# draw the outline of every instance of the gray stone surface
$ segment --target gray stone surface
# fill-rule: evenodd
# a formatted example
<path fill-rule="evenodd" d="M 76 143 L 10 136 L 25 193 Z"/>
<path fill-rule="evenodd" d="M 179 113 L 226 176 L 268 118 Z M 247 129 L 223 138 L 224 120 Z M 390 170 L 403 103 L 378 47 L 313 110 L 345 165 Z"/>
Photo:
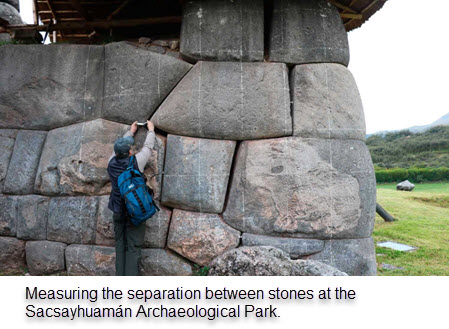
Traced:
<path fill-rule="evenodd" d="M 248 233 L 294 237 L 302 237 L 322 239 L 339 238 L 358 238 L 371 236 L 374 222 L 376 199 L 376 189 L 374 171 L 370 155 L 365 144 L 360 141 L 290 138 L 243 142 L 239 148 L 228 200 L 223 217 L 228 224 L 241 231 Z"/>
<path fill-rule="evenodd" d="M 17 228 L 17 238 L 24 240 L 45 240 L 47 237 L 47 220 L 49 212 L 49 198 L 37 195 L 31 195 L 18 198 L 18 205 Z M 58 220 L 63 221 L 65 217 L 62 217 Z"/>
<path fill-rule="evenodd" d="M 7 3 L 14 7 L 18 11 L 20 11 L 19 2 L 19 0 L 2 0 L 2 2 Z"/>
<path fill-rule="evenodd" d="M 17 217 L 18 205 L 18 196 L 12 196 L 0 195 L 0 210 L 1 208 L 0 217 L 0 236 L 16 236 Z"/>
<path fill-rule="evenodd" d="M 113 146 L 116 140 L 129 130 L 129 126 L 105 120 L 99 119 L 52 130 L 48 133 L 36 177 L 35 190 L 41 194 L 50 195 L 76 195 L 80 194 L 99 195 L 110 193 L 110 185 L 107 170 L 108 161 L 113 152 Z"/>
<path fill-rule="evenodd" d="M 289 254 L 290 258 L 295 259 L 299 258 L 300 256 L 304 256 L 313 254 L 322 251 L 324 247 L 324 240 L 309 239 L 287 238 L 276 237 L 272 236 L 256 235 L 248 233 L 244 233 L 242 236 L 242 246 L 271 246 L 280 249 Z"/>
<path fill-rule="evenodd" d="M 214 258 L 226 251 L 237 247 L 239 243 L 240 232 L 230 227 L 224 223 L 218 215 L 212 214 L 204 214 L 184 211 L 175 209 L 173 213 L 168 236 L 168 247 L 181 255 L 202 266 L 208 265 Z"/>
<path fill-rule="evenodd" d="M 350 71 L 345 67 L 339 64 L 312 64 L 296 65 L 291 74 L 293 109 L 293 135 L 303 137 L 326 138 L 355 139 L 364 141 L 366 133 L 363 107 L 356 83 Z"/>
<path fill-rule="evenodd" d="M 165 248 L 166 244 L 170 220 L 172 213 L 172 211 L 168 208 L 161 206 L 159 202 L 155 201 L 161 210 L 154 215 L 153 217 L 146 221 L 146 228 L 143 248 Z"/>
<path fill-rule="evenodd" d="M 18 3 L 4 3 L 10 1 L 6 1 L 4 2 L 0 2 L 0 18 L 9 22 L 9 24 L 13 25 L 14 24 L 23 24 L 21 17 L 19 12 Z"/>
<path fill-rule="evenodd" d="M 309 256 L 308 259 L 317 260 L 334 267 L 353 276 L 375 276 L 377 272 L 377 267 L 374 243 L 373 238 L 363 238 L 365 239 L 331 240 L 325 241 L 325 247 L 322 252 Z"/>
<path fill-rule="evenodd" d="M 143 249 L 142 254 L 140 270 L 140 275 L 151 276 L 188 276 L 192 275 L 192 268 L 190 263 L 186 260 L 169 251 L 162 249 Z"/>
<path fill-rule="evenodd" d="M 114 225 L 112 215 L 113 217 L 113 212 L 108 209 L 109 195 L 105 195 L 107 196 L 102 196 L 98 197 L 98 208 L 96 226 L 96 235 L 95 244 L 99 245 L 108 246 L 115 246 L 114 229 Z"/>
<path fill-rule="evenodd" d="M 130 124 L 137 120 L 141 122 L 147 120 L 179 81 L 190 70 L 191 65 L 185 62 L 141 48 L 125 42 L 112 43 L 105 46 L 105 78 L 104 103 L 102 117 L 106 119 Z"/>
<path fill-rule="evenodd" d="M 60 272 L 65 270 L 65 254 L 66 244 L 58 242 L 44 241 L 28 241 L 25 248 L 26 252 L 26 261 L 28 270 L 31 275 L 46 275 Z"/>
<path fill-rule="evenodd" d="M 63 197 L 59 198 L 52 198 L 49 207 L 49 214 L 47 226 L 47 239 L 49 240 L 67 243 L 84 244 L 94 244 L 96 236 L 96 223 L 98 199 L 95 197 Z"/>
<path fill-rule="evenodd" d="M 20 130 L 17 135 L 12 156 L 10 162 L 5 180 L 3 189 L 4 193 L 15 194 L 31 194 L 34 190 L 34 182 L 43 146 L 46 138 L 47 132 L 24 130 Z"/>
<path fill-rule="evenodd" d="M 162 104 L 153 117 L 152 120 L 158 128 L 173 134 L 195 137 L 238 140 L 258 139 L 291 135 L 292 131 L 292 125 L 288 76 L 288 70 L 285 64 L 275 63 L 243 63 L 221 62 L 198 62 L 195 66 L 184 78 Z"/>
<path fill-rule="evenodd" d="M 104 48 L 100 46 L 76 45 L 59 44 L 47 46 L 39 45 L 9 45 L 0 47 L 0 110 L 3 114 L 0 119 L 0 128 L 14 128 L 47 130 L 99 117 L 101 112 L 102 102 L 104 71 Z"/>
<path fill-rule="evenodd" d="M 2 275 L 23 273 L 25 266 L 25 242 L 12 237 L 0 237 L 0 272 Z"/>
<path fill-rule="evenodd" d="M 0 193 L 2 192 L 5 178 L 7 174 L 7 171 L 12 154 L 17 133 L 17 130 L 7 129 L 0 129 L 0 150 L 3 150 L 0 153 Z"/>
<path fill-rule="evenodd" d="M 264 246 L 256 247 L 241 247 L 237 249 L 231 250 L 214 259 L 210 265 L 210 270 L 208 275 L 213 276 L 345 276 L 346 274 L 330 266 L 317 261 L 299 260 L 291 260 L 288 256 L 288 254 L 277 248 Z"/>
<path fill-rule="evenodd" d="M 67 246 L 65 254 L 67 270 L 69 275 L 84 276 L 111 276 L 115 275 L 115 249 L 111 247 L 96 246 L 90 245 L 78 245 L 75 244 Z"/>
<path fill-rule="evenodd" d="M 162 200 L 162 204 L 174 208 L 209 213 L 221 213 L 223 209 L 236 142 L 230 141 L 203 139 L 171 135 L 168 135 L 167 142 L 167 153 L 164 174 Z"/>
<path fill-rule="evenodd" d="M 406 191 L 413 191 L 413 190 L 415 187 L 416 186 L 407 180 L 402 182 L 398 184 L 397 184 L 396 188 L 397 190 Z"/>
<path fill-rule="evenodd" d="M 279 0 L 274 2 L 273 15 L 271 24 L 269 57 L 271 61 L 295 64 L 322 62 L 340 63 L 347 66 L 349 62 L 349 49 L 347 35 L 343 24 L 337 9 L 326 0 Z"/>
<path fill-rule="evenodd" d="M 198 0 L 185 2 L 183 13 L 180 50 L 183 57 L 192 60 L 242 61 L 248 62 L 253 61 L 263 61 L 264 55 L 264 5 L 263 0 L 213 0 L 205 1 Z"/>

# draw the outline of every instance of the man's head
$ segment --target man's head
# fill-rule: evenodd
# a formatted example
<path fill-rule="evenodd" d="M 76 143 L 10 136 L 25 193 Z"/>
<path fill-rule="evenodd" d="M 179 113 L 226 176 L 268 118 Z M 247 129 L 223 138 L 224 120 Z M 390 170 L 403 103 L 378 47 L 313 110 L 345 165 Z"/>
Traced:
<path fill-rule="evenodd" d="M 115 142 L 114 147 L 114 151 L 117 157 L 120 158 L 125 158 L 131 155 L 131 147 L 134 143 L 134 138 L 129 136 L 127 137 L 120 138 Z"/>

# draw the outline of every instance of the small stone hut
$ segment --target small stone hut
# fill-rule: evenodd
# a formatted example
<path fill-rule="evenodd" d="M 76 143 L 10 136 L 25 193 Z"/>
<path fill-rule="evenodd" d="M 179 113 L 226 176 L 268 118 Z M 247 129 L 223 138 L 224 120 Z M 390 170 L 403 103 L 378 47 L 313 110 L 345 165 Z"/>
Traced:
<path fill-rule="evenodd" d="M 0 45 L 0 267 L 0 272 L 21 273 L 26 269 L 33 275 L 66 272 L 70 275 L 114 275 L 113 218 L 107 207 L 110 186 L 106 169 L 114 141 L 125 133 L 133 121 L 153 120 L 157 129 L 157 139 L 152 158 L 145 171 L 162 211 L 148 221 L 141 263 L 141 275 L 191 275 L 195 268 L 208 265 L 216 256 L 240 246 L 274 246 L 287 252 L 291 258 L 319 260 L 351 275 L 376 275 L 376 262 L 372 235 L 376 203 L 376 184 L 373 166 L 365 142 L 365 122 L 362 104 L 355 80 L 347 67 L 349 60 L 348 31 L 359 26 L 382 6 L 385 1 L 276 0 L 194 0 L 190 1 L 169 1 L 154 10 L 156 16 L 142 18 L 138 1 L 126 7 L 128 1 L 110 1 L 114 11 L 90 7 L 82 1 L 36 1 L 36 17 L 43 25 L 3 24 L 2 30 L 18 36 L 30 31 L 48 31 L 57 41 L 78 42 L 47 45 Z M 95 40 L 109 32 L 131 40 L 97 45 Z M 145 133 L 142 129 L 137 135 L 135 149 L 140 149 Z"/>

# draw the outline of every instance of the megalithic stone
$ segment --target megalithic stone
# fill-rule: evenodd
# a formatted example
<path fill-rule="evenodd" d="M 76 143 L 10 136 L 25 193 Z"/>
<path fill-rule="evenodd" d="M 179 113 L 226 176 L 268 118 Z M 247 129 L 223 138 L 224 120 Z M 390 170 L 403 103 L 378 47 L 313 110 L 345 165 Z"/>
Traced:
<path fill-rule="evenodd" d="M 349 62 L 349 48 L 347 34 L 337 9 L 326 0 L 277 0 L 273 2 L 273 12 L 271 26 L 269 55 L 270 61 L 287 63 L 292 64 L 315 63 L 339 63 L 347 66 Z"/>
<path fill-rule="evenodd" d="M 0 128 L 14 128 L 47 130 L 97 118 L 101 115 L 104 75 L 104 47 L 91 45 L 59 45 L 47 46 L 37 45 L 8 45 L 0 47 L 0 112 L 4 115 L 0 116 Z"/>
<path fill-rule="evenodd" d="M 101 118 L 130 124 L 137 120 L 144 123 L 150 117 L 165 98 L 192 66 L 187 63 L 169 56 L 156 53 L 124 42 L 112 43 L 105 46 L 105 75 L 104 104 Z"/>
<path fill-rule="evenodd" d="M 319 138 L 357 139 L 364 141 L 366 133 L 363 107 L 356 83 L 350 71 L 342 65 L 336 64 L 320 63 L 322 64 L 308 64 L 298 65 L 292 70 L 291 78 L 293 109 L 293 136 Z"/>
<path fill-rule="evenodd" d="M 2 151 L 0 154 L 0 193 L 2 192 L 5 178 L 7 174 L 7 170 L 9 165 L 12 154 L 17 133 L 17 130 L 9 129 L 0 129 L 0 148 Z"/>
<path fill-rule="evenodd" d="M 182 22 L 180 52 L 183 57 L 190 60 L 235 61 L 264 61 L 264 0 L 236 0 L 232 1 L 224 0 L 194 0 L 185 2 Z"/>
<path fill-rule="evenodd" d="M 223 217 L 226 222 L 233 227 L 247 233 L 276 236 L 324 239 L 337 238 L 363 238 L 371 236 L 374 224 L 376 197 L 375 177 L 370 155 L 365 144 L 361 141 L 343 140 L 307 139 L 291 137 L 257 141 L 243 142 L 239 149 L 227 204 Z"/>
<path fill-rule="evenodd" d="M 288 70 L 286 64 L 272 63 L 243 63 L 221 62 L 198 62 L 167 98 L 154 115 L 152 120 L 157 127 L 170 133 L 187 136 L 219 139 L 238 140 L 243 140 L 287 136 L 292 134 L 292 124 L 288 75 Z"/>

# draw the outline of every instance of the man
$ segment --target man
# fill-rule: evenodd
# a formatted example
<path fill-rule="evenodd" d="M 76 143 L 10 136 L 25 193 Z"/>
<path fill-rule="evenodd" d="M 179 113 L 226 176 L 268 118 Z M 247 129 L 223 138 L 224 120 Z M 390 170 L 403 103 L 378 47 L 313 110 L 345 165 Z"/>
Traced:
<path fill-rule="evenodd" d="M 119 176 L 128 168 L 132 154 L 131 147 L 134 143 L 134 135 L 138 130 L 137 122 L 133 122 L 130 130 L 123 137 L 118 139 L 114 145 L 114 154 L 109 158 L 108 168 L 108 172 L 112 185 L 108 208 L 113 211 L 113 216 L 116 254 L 116 275 L 121 276 L 133 276 L 138 275 L 138 268 L 141 256 L 141 249 L 144 239 L 146 225 L 145 222 L 135 227 L 127 217 L 126 207 L 124 201 L 121 197 L 117 181 Z M 143 173 L 146 164 L 150 158 L 155 141 L 154 124 L 147 120 L 148 132 L 142 150 L 135 155 L 134 160 L 134 168 Z"/>

